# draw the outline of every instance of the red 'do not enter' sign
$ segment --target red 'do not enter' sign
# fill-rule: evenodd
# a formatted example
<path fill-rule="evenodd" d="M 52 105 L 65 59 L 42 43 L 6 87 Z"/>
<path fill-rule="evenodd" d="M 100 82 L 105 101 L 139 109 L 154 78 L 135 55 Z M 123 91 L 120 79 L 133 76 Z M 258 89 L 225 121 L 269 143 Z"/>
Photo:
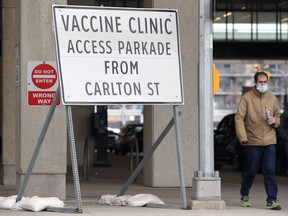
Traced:
<path fill-rule="evenodd" d="M 55 85 L 55 84 L 57 80 L 57 74 L 55 68 L 48 64 L 39 64 L 33 69 L 31 77 L 33 82 L 35 86 L 41 89 L 48 89 Z"/>

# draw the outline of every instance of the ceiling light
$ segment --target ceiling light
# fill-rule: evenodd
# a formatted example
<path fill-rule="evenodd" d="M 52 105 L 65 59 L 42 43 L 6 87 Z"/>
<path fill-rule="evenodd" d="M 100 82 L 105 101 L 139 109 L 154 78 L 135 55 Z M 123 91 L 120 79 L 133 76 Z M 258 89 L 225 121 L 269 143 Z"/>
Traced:
<path fill-rule="evenodd" d="M 227 17 L 232 15 L 232 12 L 228 12 L 224 14 L 223 13 L 223 17 Z"/>
<path fill-rule="evenodd" d="M 214 17 L 214 21 L 218 21 L 221 20 L 221 17 L 219 16 L 215 18 Z"/>

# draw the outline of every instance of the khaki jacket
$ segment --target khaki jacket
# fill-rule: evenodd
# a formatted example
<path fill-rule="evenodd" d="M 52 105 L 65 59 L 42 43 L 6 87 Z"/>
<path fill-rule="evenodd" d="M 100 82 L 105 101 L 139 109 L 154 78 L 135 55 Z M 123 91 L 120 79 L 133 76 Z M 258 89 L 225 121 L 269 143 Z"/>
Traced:
<path fill-rule="evenodd" d="M 236 132 L 237 136 L 241 143 L 244 141 L 248 141 L 248 144 L 244 145 L 263 146 L 277 143 L 276 138 L 276 133 L 275 128 L 279 127 L 280 123 L 280 115 L 281 115 L 277 98 L 270 92 L 267 92 L 263 94 L 259 93 L 255 87 L 252 90 L 243 95 L 240 101 L 235 117 L 235 122 Z M 267 122 L 265 109 L 270 109 L 273 113 L 276 122 L 274 126 L 268 126 Z"/>

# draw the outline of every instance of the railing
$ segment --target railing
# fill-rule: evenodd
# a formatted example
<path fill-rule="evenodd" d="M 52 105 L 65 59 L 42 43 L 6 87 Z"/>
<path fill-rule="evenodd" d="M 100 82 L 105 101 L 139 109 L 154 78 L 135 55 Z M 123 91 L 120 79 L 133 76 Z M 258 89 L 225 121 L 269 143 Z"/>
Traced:
<path fill-rule="evenodd" d="M 134 147 L 135 149 L 136 163 L 136 167 L 138 166 L 139 162 L 139 145 L 138 140 L 136 136 L 133 136 L 133 138 L 131 142 L 130 151 L 130 176 L 133 173 L 134 169 Z"/>
<path fill-rule="evenodd" d="M 90 136 L 88 137 L 86 137 L 84 144 L 83 161 L 83 176 L 85 181 L 88 181 L 90 176 L 89 176 L 91 164 L 92 164 L 94 152 L 94 137 Z"/>

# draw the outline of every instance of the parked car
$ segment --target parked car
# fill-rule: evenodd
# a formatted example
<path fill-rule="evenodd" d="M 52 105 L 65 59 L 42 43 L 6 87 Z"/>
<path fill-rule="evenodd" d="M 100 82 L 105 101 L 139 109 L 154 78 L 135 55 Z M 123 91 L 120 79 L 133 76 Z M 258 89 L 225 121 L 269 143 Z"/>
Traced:
<path fill-rule="evenodd" d="M 107 135 L 107 139 L 106 141 L 106 136 L 105 139 L 103 142 L 107 141 L 107 145 L 107 146 L 104 147 L 108 149 L 106 150 L 110 152 L 115 152 L 115 149 L 118 142 L 120 142 L 120 135 L 111 130 L 107 130 L 105 133 L 105 136 Z M 99 145 L 97 141 L 95 143 L 95 149 L 101 148 L 102 147 L 97 145 Z M 95 139 L 98 140 L 98 138 Z"/>
<path fill-rule="evenodd" d="M 139 149 L 139 153 L 143 152 L 143 124 L 127 124 L 126 126 L 122 128 L 120 134 L 119 132 L 120 137 L 120 141 L 116 144 L 115 149 L 115 153 L 118 154 L 125 155 L 131 151 L 131 148 L 133 144 L 135 144 L 135 141 L 139 142 L 138 143 Z M 135 147 L 135 145 L 133 151 L 135 152 L 136 148 Z"/>
<path fill-rule="evenodd" d="M 116 146 L 120 141 L 120 135 L 111 130 L 108 130 L 107 133 L 108 141 L 107 145 L 107 149 L 111 152 L 115 151 Z"/>
<path fill-rule="evenodd" d="M 232 113 L 225 116 L 224 117 L 219 123 L 217 127 L 214 131 L 214 161 L 215 169 L 219 169 L 222 165 L 233 165 L 233 167 L 237 170 L 242 170 L 243 166 L 243 154 L 241 146 L 238 139 L 236 135 L 235 126 L 235 122 L 234 118 L 236 113 Z"/>

